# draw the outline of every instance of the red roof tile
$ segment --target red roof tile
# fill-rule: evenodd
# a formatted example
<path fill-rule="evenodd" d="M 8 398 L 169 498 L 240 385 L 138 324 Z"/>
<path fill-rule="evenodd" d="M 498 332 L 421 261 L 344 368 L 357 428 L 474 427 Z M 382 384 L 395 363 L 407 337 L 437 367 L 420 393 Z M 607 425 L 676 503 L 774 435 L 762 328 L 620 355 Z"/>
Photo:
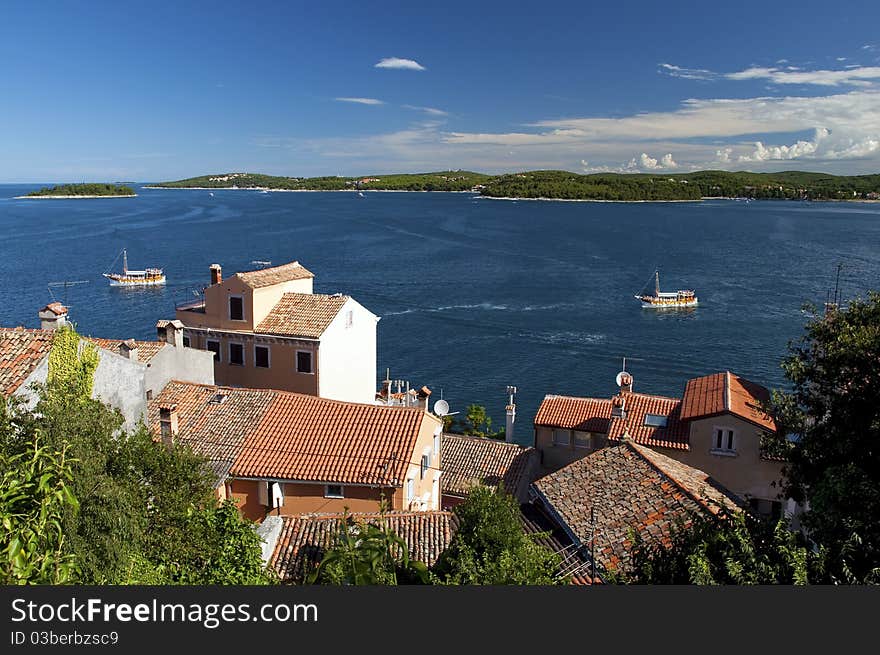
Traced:
<path fill-rule="evenodd" d="M 768 430 L 775 431 L 776 427 L 774 420 L 761 410 L 761 403 L 769 400 L 770 396 L 768 389 L 727 371 L 689 380 L 682 400 L 681 419 L 686 420 L 694 420 L 729 412 Z"/>
<path fill-rule="evenodd" d="M 20 328 L 0 328 L 0 391 L 5 397 L 13 394 L 49 353 L 54 337 L 54 331 Z"/>
<path fill-rule="evenodd" d="M 441 459 L 442 477 L 441 475 L 442 493 L 465 497 L 469 491 L 470 486 L 476 482 L 492 487 L 502 483 L 507 492 L 517 497 L 524 493 L 538 467 L 538 454 L 534 449 L 489 438 L 450 434 L 444 434 L 442 438 Z"/>
<path fill-rule="evenodd" d="M 677 399 L 653 395 L 626 392 L 618 396 L 623 402 L 624 418 L 612 417 L 609 426 L 608 437 L 613 440 L 620 439 L 625 432 L 637 443 L 646 445 L 684 450 L 689 449 L 689 433 L 687 424 L 682 422 L 679 415 L 681 401 Z M 647 414 L 666 418 L 666 426 L 645 425 Z"/>
<path fill-rule="evenodd" d="M 742 501 L 722 487 L 705 473 L 625 439 L 621 444 L 601 449 L 535 482 L 534 486 L 546 510 L 582 545 L 589 548 L 591 544 L 591 530 L 595 527 L 595 550 L 597 565 L 606 569 L 626 568 L 631 561 L 629 530 L 634 529 L 644 540 L 667 544 L 673 527 L 680 521 L 686 526 L 695 514 L 714 516 L 722 510 L 736 512 L 742 505 Z M 591 511 L 595 516 L 595 526 L 591 522 Z"/>
<path fill-rule="evenodd" d="M 295 293 L 285 293 L 281 299 L 255 329 L 255 333 L 275 334 L 311 338 L 319 338 L 327 328 L 348 300 L 348 296 L 338 294 L 334 295 Z"/>
<path fill-rule="evenodd" d="M 284 583 L 302 583 L 306 575 L 318 565 L 327 549 L 332 547 L 342 525 L 344 514 L 308 514 L 284 517 L 280 536 L 269 563 L 278 573 Z M 386 523 L 407 545 L 410 558 L 432 566 L 450 543 L 457 527 L 457 520 L 454 514 L 445 511 L 403 512 L 394 511 L 383 514 Z M 350 522 L 363 522 L 378 525 L 383 515 L 376 513 L 350 513 Z"/>
<path fill-rule="evenodd" d="M 98 347 L 119 354 L 119 345 L 124 342 L 133 341 L 137 348 L 138 352 L 138 361 L 142 363 L 149 363 L 157 353 L 168 344 L 163 341 L 151 341 L 119 340 L 90 337 L 84 337 L 89 341 Z"/>
<path fill-rule="evenodd" d="M 314 274 L 309 271 L 297 261 L 273 267 L 244 272 L 236 273 L 236 276 L 252 288 L 259 288 L 273 285 L 295 280 L 302 279 L 313 278 Z"/>
<path fill-rule="evenodd" d="M 607 433 L 613 405 L 609 399 L 583 398 L 553 395 L 549 395 L 544 398 L 534 420 L 535 425 L 557 427 L 588 432 Z"/>

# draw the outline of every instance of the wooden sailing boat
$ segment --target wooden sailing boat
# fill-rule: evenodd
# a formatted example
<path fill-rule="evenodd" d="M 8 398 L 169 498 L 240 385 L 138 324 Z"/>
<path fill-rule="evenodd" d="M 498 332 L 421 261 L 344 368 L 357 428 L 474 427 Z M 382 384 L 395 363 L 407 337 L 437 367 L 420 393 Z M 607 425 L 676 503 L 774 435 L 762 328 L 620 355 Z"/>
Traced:
<path fill-rule="evenodd" d="M 648 295 L 641 293 L 634 296 L 636 300 L 640 300 L 643 308 L 685 308 L 697 306 L 698 300 L 694 290 L 680 290 L 673 292 L 663 292 L 660 290 L 659 271 L 655 271 L 654 277 L 655 283 L 654 295 Z"/>
<path fill-rule="evenodd" d="M 110 280 L 110 286 L 151 286 L 164 285 L 166 281 L 162 268 L 148 268 L 141 270 L 129 270 L 127 262 L 127 252 L 124 248 L 121 253 L 123 260 L 123 268 L 122 273 L 103 273 L 102 275 Z M 111 268 L 115 265 L 120 255 L 118 255 L 111 266 Z"/>

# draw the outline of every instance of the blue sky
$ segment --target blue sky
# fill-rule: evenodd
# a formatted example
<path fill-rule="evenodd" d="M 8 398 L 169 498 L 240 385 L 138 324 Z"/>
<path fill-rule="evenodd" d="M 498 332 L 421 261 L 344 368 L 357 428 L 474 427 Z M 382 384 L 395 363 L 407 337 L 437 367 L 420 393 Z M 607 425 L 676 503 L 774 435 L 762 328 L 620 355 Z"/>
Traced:
<path fill-rule="evenodd" d="M 0 181 L 161 180 L 211 173 L 242 171 L 289 175 L 348 175 L 461 168 L 491 172 L 553 167 L 575 171 L 792 170 L 867 173 L 880 172 L 880 2 L 738 2 L 735 7 L 720 3 L 450 2 L 437 3 L 193 3 L 14 3 L 3 7 L 4 36 L 0 41 Z"/>

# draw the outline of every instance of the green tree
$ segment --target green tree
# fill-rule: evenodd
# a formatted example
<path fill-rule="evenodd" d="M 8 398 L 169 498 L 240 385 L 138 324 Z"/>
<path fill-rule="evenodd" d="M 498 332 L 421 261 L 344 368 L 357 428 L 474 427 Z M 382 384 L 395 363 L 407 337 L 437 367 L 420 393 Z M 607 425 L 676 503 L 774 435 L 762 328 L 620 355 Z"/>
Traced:
<path fill-rule="evenodd" d="M 428 583 L 428 571 L 424 563 L 410 559 L 406 542 L 392 530 L 385 518 L 383 510 L 377 522 L 356 521 L 346 512 L 340 523 L 334 544 L 325 554 L 316 570 L 307 577 L 309 583 L 340 585 L 390 585 Z"/>
<path fill-rule="evenodd" d="M 790 354 L 782 365 L 792 385 L 792 392 L 775 394 L 774 409 L 783 435 L 797 435 L 780 446 L 788 451 L 789 463 L 786 468 L 786 492 L 799 501 L 807 501 L 808 509 L 801 519 L 811 539 L 826 549 L 828 580 L 839 582 L 880 582 L 880 454 L 880 330 L 880 293 L 871 292 L 866 300 L 855 300 L 844 310 L 832 310 L 825 315 L 814 313 L 803 337 L 790 346 Z"/>
<path fill-rule="evenodd" d="M 72 400 L 83 400 L 92 397 L 94 374 L 99 362 L 99 356 L 96 348 L 91 343 L 81 343 L 81 339 L 72 325 L 65 325 L 56 330 L 48 359 L 48 370 L 47 381 L 50 387 Z"/>
<path fill-rule="evenodd" d="M 468 584 L 491 585 L 508 584 L 533 585 L 558 584 L 566 581 L 557 577 L 560 560 L 558 555 L 534 542 L 524 531 L 520 518 L 520 511 L 515 499 L 500 488 L 493 490 L 483 486 L 476 486 L 470 492 L 467 499 L 454 510 L 460 523 L 449 547 L 441 556 L 432 571 L 435 581 L 442 584 Z"/>

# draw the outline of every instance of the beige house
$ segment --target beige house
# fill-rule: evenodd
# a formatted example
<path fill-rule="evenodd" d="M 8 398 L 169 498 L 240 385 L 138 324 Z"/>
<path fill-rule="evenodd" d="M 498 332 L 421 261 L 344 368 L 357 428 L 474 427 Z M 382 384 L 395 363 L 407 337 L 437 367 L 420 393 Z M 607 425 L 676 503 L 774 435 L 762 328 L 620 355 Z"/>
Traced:
<path fill-rule="evenodd" d="M 301 394 L 268 389 L 248 389 L 172 382 L 149 406 L 151 427 L 166 440 L 186 443 L 209 460 L 215 478 L 218 498 L 234 498 L 244 516 L 259 521 L 269 514 L 288 515 L 321 512 L 376 512 L 383 498 L 391 511 L 439 511 L 441 500 L 440 476 L 441 420 L 419 408 L 393 407 L 337 401 Z"/>
<path fill-rule="evenodd" d="M 176 317 L 185 327 L 185 343 L 191 347 L 214 352 L 215 381 L 219 384 L 252 388 L 270 388 L 353 402 L 373 402 L 375 395 L 376 373 L 376 326 L 378 318 L 352 298 L 341 294 L 313 294 L 314 275 L 297 261 L 279 266 L 235 274 L 224 281 L 219 263 L 210 267 L 210 285 L 205 289 L 203 299 L 177 307 Z"/>
<path fill-rule="evenodd" d="M 775 421 L 763 412 L 760 405 L 770 397 L 767 389 L 727 371 L 689 380 L 682 398 L 637 393 L 632 390 L 632 375 L 623 374 L 619 394 L 607 399 L 549 395 L 544 398 L 535 419 L 535 447 L 541 454 L 541 462 L 546 472 L 556 471 L 598 450 L 617 443 L 625 436 L 633 441 L 706 473 L 736 495 L 748 501 L 753 510 L 776 517 L 782 512 L 784 499 L 780 497 L 783 462 L 762 452 L 762 436 L 776 431 Z"/>

